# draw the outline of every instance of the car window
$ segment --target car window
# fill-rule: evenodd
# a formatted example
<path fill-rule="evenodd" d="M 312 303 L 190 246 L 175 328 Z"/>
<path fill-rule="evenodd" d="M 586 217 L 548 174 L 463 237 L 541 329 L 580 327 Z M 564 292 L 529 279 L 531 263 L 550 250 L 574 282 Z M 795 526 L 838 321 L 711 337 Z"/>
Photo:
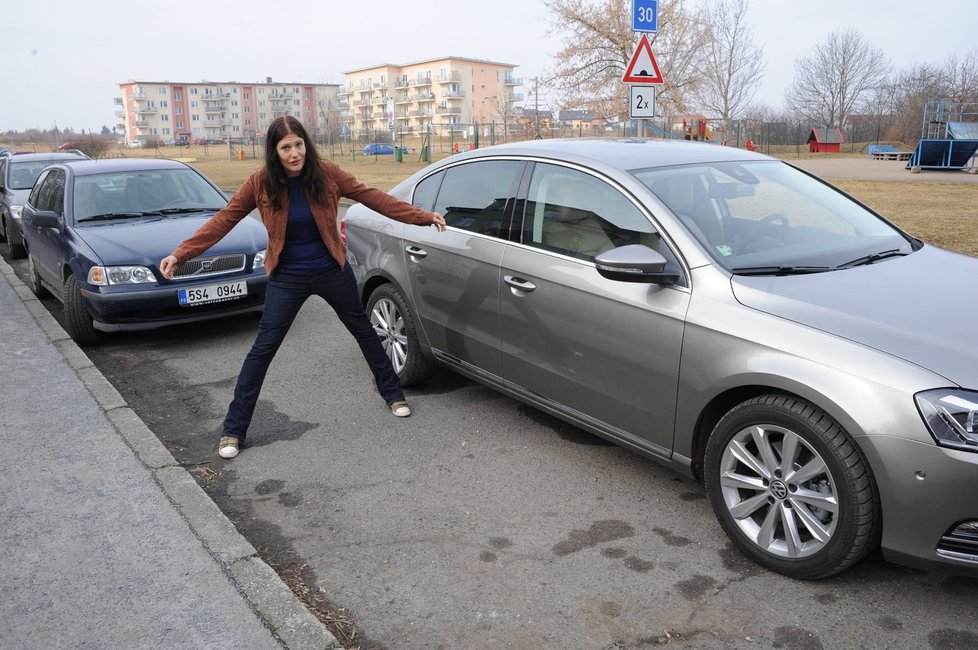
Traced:
<path fill-rule="evenodd" d="M 442 181 L 444 177 L 444 172 L 440 172 L 426 178 L 417 185 L 414 192 L 413 205 L 421 209 L 429 211 L 433 211 L 436 197 Z"/>
<path fill-rule="evenodd" d="M 509 231 L 507 209 L 514 197 L 522 162 L 511 160 L 495 160 L 462 164 L 447 169 L 437 194 L 433 209 L 443 215 L 448 226 L 495 237 L 506 237 Z"/>
<path fill-rule="evenodd" d="M 631 244 L 642 244 L 657 250 L 661 249 L 659 236 L 649 220 L 628 197 L 605 181 L 580 171 L 555 165 L 539 163 L 535 166 L 529 188 L 523 223 L 523 242 L 532 246 L 561 253 L 589 261 L 601 253 L 616 247 Z"/>
<path fill-rule="evenodd" d="M 656 195 L 722 266 L 734 272 L 757 272 L 766 269 L 799 268 L 811 271 L 833 269 L 868 255 L 889 254 L 908 254 L 914 250 L 914 243 L 892 226 L 839 191 L 784 163 L 765 162 L 700 164 L 639 170 L 631 172 Z"/>
<path fill-rule="evenodd" d="M 131 170 L 76 177 L 73 194 L 74 219 L 77 223 L 93 217 L 112 214 L 157 213 L 164 211 L 175 216 L 197 210 L 216 210 L 226 206 L 227 200 L 192 169 L 170 169 L 166 170 Z"/>
<path fill-rule="evenodd" d="M 7 159 L 0 160 L 0 184 L 6 187 L 6 179 L 7 161 Z"/>
<path fill-rule="evenodd" d="M 48 166 L 59 161 L 57 160 L 35 160 L 24 162 L 12 162 L 10 165 L 10 170 L 8 182 L 10 189 L 27 190 L 31 189 L 39 176 L 42 170 Z"/>
<path fill-rule="evenodd" d="M 63 216 L 64 212 L 64 194 L 65 176 L 63 171 L 54 169 L 47 173 L 39 184 L 36 193 L 32 193 L 32 198 L 36 196 L 34 205 L 38 210 L 51 211 L 55 213 L 59 216 Z"/>

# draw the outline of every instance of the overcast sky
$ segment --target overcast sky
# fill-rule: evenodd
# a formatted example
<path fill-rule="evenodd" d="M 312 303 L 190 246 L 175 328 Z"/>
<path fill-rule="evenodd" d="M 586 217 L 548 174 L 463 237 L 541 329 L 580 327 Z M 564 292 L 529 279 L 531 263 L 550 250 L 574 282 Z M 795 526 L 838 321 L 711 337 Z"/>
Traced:
<path fill-rule="evenodd" d="M 481 3 L 435 0 L 374 0 L 362 3 L 333 0 L 293 0 L 289 3 L 252 0 L 171 0 L 167 2 L 135 2 L 131 0 L 24 0 L 4 3 L 0 41 L 0 131 L 52 127 L 96 130 L 117 123 L 113 98 L 121 96 L 118 84 L 131 80 L 184 82 L 211 81 L 257 82 L 270 76 L 276 81 L 342 84 L 344 71 L 386 63 L 400 64 L 445 56 L 479 58 L 516 65 L 515 76 L 525 79 L 527 96 L 533 78 L 553 67 L 553 55 L 562 45 L 551 36 L 547 12 L 541 0 L 497 0 Z M 916 61 L 940 63 L 951 53 L 961 55 L 978 46 L 975 31 L 976 0 L 942 0 L 938 3 L 906 0 L 751 0 L 750 24 L 757 43 L 763 46 L 768 66 L 756 100 L 780 108 L 785 87 L 791 83 L 796 58 L 807 56 L 829 31 L 854 27 L 900 69 Z"/>

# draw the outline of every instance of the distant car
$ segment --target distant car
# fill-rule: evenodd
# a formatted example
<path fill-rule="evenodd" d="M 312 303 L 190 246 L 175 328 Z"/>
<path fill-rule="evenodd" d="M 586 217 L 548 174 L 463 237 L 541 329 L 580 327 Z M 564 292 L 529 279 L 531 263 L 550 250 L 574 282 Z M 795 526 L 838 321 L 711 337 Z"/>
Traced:
<path fill-rule="evenodd" d="M 228 201 L 225 195 L 199 171 L 181 162 L 161 159 L 117 159 L 53 165 L 43 171 L 24 207 L 24 239 L 28 260 L 28 281 L 33 292 L 40 297 L 52 292 L 64 305 L 66 330 L 78 344 L 97 344 L 107 332 L 153 329 L 162 326 L 262 311 L 267 280 L 264 265 L 268 234 L 259 220 L 247 217 L 204 254 L 183 264 L 170 281 L 160 275 L 158 263 Z"/>
<path fill-rule="evenodd" d="M 730 147 L 696 143 L 584 139 L 516 142 L 458 154 L 421 170 L 390 190 L 395 197 L 444 215 L 448 231 L 392 222 L 359 203 L 346 211 L 345 233 L 362 300 L 403 385 L 422 381 L 437 363 L 704 482 L 706 494 L 724 531 L 743 553 L 768 569 L 807 580 L 841 572 L 878 547 L 895 563 L 978 576 L 978 351 L 973 323 L 978 296 L 978 260 L 923 243 L 835 187 L 780 160 Z"/>
<path fill-rule="evenodd" d="M 9 254 L 12 259 L 21 259 L 25 255 L 21 225 L 21 211 L 37 177 L 46 166 L 55 162 L 85 160 L 90 159 L 83 152 L 27 153 L 13 153 L 0 157 L 0 241 L 6 241 Z"/>
<path fill-rule="evenodd" d="M 391 155 L 396 153 L 396 148 L 394 145 L 387 143 L 373 143 L 365 146 L 362 151 L 363 155 Z"/>

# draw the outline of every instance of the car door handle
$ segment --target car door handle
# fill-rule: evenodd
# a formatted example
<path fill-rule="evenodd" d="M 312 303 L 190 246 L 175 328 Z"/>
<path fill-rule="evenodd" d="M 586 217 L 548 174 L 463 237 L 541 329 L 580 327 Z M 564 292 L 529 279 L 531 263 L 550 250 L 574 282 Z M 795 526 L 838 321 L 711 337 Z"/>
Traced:
<path fill-rule="evenodd" d="M 536 289 L 536 285 L 529 281 L 511 275 L 504 276 L 505 283 L 510 287 L 514 295 L 521 297 L 527 293 Z"/>
<path fill-rule="evenodd" d="M 417 259 L 421 259 L 426 257 L 428 253 L 424 249 L 411 245 L 405 247 L 406 252 L 413 258 Z"/>

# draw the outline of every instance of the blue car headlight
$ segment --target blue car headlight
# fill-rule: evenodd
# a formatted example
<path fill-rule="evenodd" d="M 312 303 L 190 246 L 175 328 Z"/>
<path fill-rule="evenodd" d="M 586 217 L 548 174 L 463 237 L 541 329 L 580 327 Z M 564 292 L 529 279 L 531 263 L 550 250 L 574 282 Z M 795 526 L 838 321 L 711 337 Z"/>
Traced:
<path fill-rule="evenodd" d="M 88 283 L 95 286 L 123 285 L 155 283 L 156 279 L 151 270 L 144 266 L 93 266 L 88 273 Z"/>
<path fill-rule="evenodd" d="M 978 392 L 948 388 L 926 391 L 914 396 L 919 410 L 931 433 L 939 445 L 978 453 Z"/>
<path fill-rule="evenodd" d="M 253 262 L 253 269 L 257 270 L 261 268 L 264 268 L 267 250 L 268 249 L 264 249 L 255 254 Z"/>

